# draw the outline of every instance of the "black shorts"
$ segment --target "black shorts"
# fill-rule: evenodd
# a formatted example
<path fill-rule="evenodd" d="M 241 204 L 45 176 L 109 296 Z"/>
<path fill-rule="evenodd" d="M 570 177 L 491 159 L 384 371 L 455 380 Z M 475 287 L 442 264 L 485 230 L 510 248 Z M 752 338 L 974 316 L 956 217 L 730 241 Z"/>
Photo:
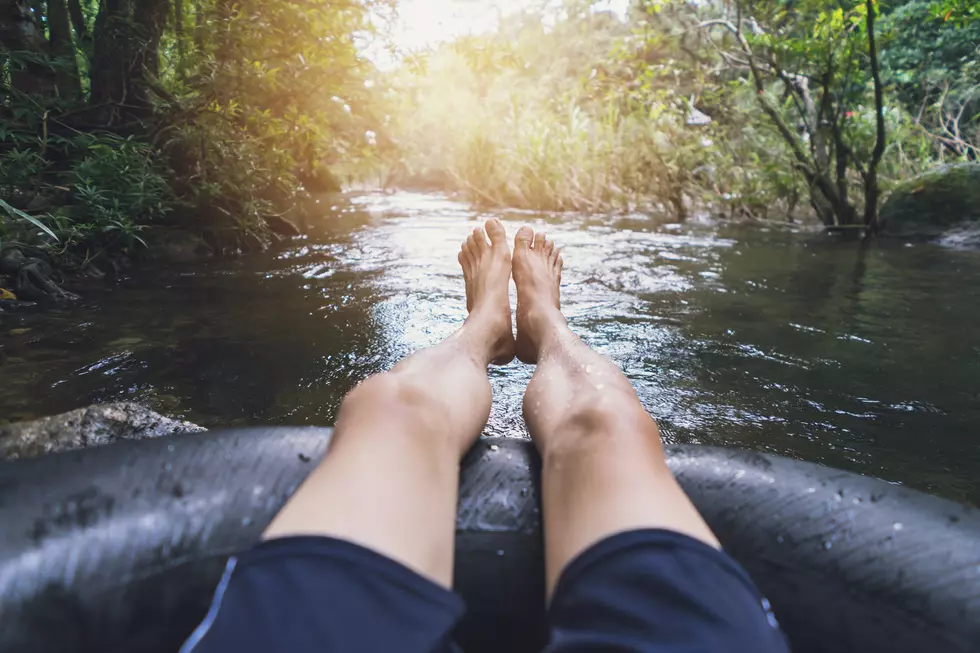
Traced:
<path fill-rule="evenodd" d="M 293 537 L 263 542 L 242 556 L 230 559 L 208 615 L 182 648 L 181 653 L 380 653 L 443 653 L 459 650 L 452 644 L 452 630 L 466 609 L 461 598 L 395 561 L 353 543 L 325 537 Z M 547 653 L 617 652 L 622 653 L 783 653 L 789 650 L 766 601 L 761 597 L 744 570 L 729 556 L 687 536 L 655 528 L 617 534 L 590 547 L 567 566 L 559 580 L 548 613 L 551 637 Z"/>

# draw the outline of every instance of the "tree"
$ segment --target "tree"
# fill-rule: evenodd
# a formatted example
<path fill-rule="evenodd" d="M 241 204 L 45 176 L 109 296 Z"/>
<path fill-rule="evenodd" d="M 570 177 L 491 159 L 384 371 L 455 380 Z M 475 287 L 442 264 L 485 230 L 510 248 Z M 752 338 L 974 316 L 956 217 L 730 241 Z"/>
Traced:
<path fill-rule="evenodd" d="M 894 8 L 883 16 L 883 33 L 887 36 L 881 56 L 882 72 L 885 83 L 895 90 L 895 95 L 916 118 L 918 126 L 934 140 L 939 158 L 980 159 L 980 36 L 980 7 L 977 3 L 960 0 L 912 0 Z"/>
<path fill-rule="evenodd" d="M 259 247 L 270 242 L 269 222 L 281 225 L 281 215 L 294 205 L 300 192 L 337 188 L 329 167 L 365 154 L 367 131 L 380 132 L 380 118 L 371 105 L 376 93 L 364 84 L 374 71 L 355 46 L 355 37 L 370 32 L 369 12 L 386 10 L 390 0 L 311 1 L 275 3 L 251 0 L 0 0 L 0 48 L 6 92 L 0 102 L 0 198 L 14 206 L 57 206 L 58 216 L 42 216 L 58 235 L 63 256 L 78 252 L 83 263 L 142 243 L 138 231 L 155 222 L 188 215 L 182 226 L 204 232 L 221 248 Z M 0 230 L 34 223 L 0 216 Z M 185 22 L 193 21 L 193 35 L 185 33 Z"/>
<path fill-rule="evenodd" d="M 885 148 L 884 99 L 875 39 L 874 22 L 877 10 L 875 0 L 869 0 L 849 8 L 824 0 L 806 0 L 789 7 L 780 3 L 756 2 L 749 7 L 743 0 L 736 0 L 733 7 L 735 15 L 705 20 L 698 25 L 703 29 L 723 28 L 730 38 L 711 42 L 724 62 L 734 69 L 747 71 L 755 90 L 758 105 L 790 149 L 797 170 L 803 175 L 810 190 L 812 207 L 826 226 L 850 226 L 858 223 L 858 212 L 850 193 L 852 185 L 850 170 L 858 172 L 864 196 L 863 225 L 872 232 L 877 230 L 877 169 Z M 867 83 L 869 79 L 873 88 L 874 139 L 871 148 L 861 129 L 862 108 L 867 98 Z"/>
<path fill-rule="evenodd" d="M 81 90 L 78 67 L 75 55 L 75 45 L 73 40 L 68 10 L 65 0 L 47 0 L 47 14 L 49 33 L 50 51 L 54 61 L 57 88 L 61 97 L 68 99 L 81 97 Z"/>
<path fill-rule="evenodd" d="M 0 0 L 0 43 L 6 51 L 11 70 L 11 89 L 27 94 L 46 96 L 53 94 L 55 87 L 54 75 L 49 65 L 50 51 L 48 43 L 30 6 L 23 0 Z"/>
<path fill-rule="evenodd" d="M 94 25 L 93 48 L 91 67 L 91 91 L 90 104 L 97 108 L 102 123 L 112 125 L 119 121 L 119 107 L 125 104 L 129 96 L 130 86 L 128 62 L 131 56 L 131 38 L 130 27 L 131 5 L 130 0 L 100 0 Z"/>

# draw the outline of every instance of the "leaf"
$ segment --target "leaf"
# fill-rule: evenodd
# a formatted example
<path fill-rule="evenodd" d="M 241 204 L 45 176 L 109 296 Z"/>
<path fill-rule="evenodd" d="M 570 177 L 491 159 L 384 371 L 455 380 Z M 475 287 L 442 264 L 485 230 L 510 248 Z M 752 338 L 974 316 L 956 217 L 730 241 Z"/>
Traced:
<path fill-rule="evenodd" d="M 60 239 L 45 225 L 37 218 L 26 213 L 12 206 L 0 198 L 0 208 L 4 209 L 12 218 L 20 218 L 29 222 L 37 227 L 54 239 L 56 242 Z"/>
<path fill-rule="evenodd" d="M 16 300 L 17 298 L 16 294 L 4 288 L 0 287 L 0 300 Z"/>

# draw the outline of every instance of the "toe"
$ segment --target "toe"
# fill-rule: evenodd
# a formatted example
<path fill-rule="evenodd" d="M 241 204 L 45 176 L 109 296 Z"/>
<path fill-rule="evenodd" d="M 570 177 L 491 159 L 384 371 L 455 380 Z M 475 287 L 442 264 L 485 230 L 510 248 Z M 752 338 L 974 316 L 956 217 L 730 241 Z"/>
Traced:
<path fill-rule="evenodd" d="M 553 265 L 556 265 L 560 257 L 560 250 L 556 245 L 555 247 L 554 241 L 550 241 L 549 254 L 549 259 Z"/>
<path fill-rule="evenodd" d="M 546 234 L 543 232 L 537 232 L 534 236 L 534 243 L 533 248 L 537 251 L 543 251 L 545 247 L 546 241 Z"/>
<path fill-rule="evenodd" d="M 468 241 L 463 243 L 460 254 L 465 269 L 471 266 L 473 261 L 473 254 Z"/>
<path fill-rule="evenodd" d="M 482 228 L 473 228 L 471 237 L 475 247 L 474 252 L 481 252 L 489 247 L 486 235 Z"/>
<path fill-rule="evenodd" d="M 487 234 L 493 247 L 506 247 L 506 232 L 500 220 L 496 218 L 493 218 L 486 221 L 485 228 Z"/>
<path fill-rule="evenodd" d="M 527 226 L 522 226 L 515 235 L 515 250 L 530 248 L 533 238 L 533 232 L 531 228 Z"/>
<path fill-rule="evenodd" d="M 556 250 L 556 245 L 554 240 L 547 240 L 545 243 L 545 251 L 548 253 L 549 257 L 553 256 L 554 251 Z"/>

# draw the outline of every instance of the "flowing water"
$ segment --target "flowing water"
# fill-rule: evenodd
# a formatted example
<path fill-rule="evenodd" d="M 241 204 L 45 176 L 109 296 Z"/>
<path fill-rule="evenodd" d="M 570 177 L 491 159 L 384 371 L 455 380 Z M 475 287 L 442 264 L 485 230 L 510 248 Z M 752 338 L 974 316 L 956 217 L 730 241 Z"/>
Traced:
<path fill-rule="evenodd" d="M 980 497 L 980 251 L 925 244 L 878 243 L 862 256 L 854 244 L 828 241 L 814 234 L 750 227 L 668 224 L 640 217 L 587 217 L 502 213 L 510 235 L 524 222 L 546 230 L 564 249 L 563 306 L 572 328 L 588 343 L 621 366 L 669 441 L 727 445 L 797 457 L 869 474 L 975 504 Z M 267 254 L 141 273 L 110 289 L 87 292 L 82 303 L 54 311 L 0 317 L 0 417 L 10 421 L 59 412 L 95 402 L 134 400 L 210 427 L 250 424 L 331 424 L 341 398 L 355 383 L 449 334 L 465 316 L 463 284 L 455 255 L 462 240 L 486 215 L 438 196 L 405 194 L 357 196 L 341 206 L 324 206 L 309 235 Z M 533 368 L 516 362 L 490 371 L 495 399 L 486 434 L 526 437 L 520 402 Z"/>

